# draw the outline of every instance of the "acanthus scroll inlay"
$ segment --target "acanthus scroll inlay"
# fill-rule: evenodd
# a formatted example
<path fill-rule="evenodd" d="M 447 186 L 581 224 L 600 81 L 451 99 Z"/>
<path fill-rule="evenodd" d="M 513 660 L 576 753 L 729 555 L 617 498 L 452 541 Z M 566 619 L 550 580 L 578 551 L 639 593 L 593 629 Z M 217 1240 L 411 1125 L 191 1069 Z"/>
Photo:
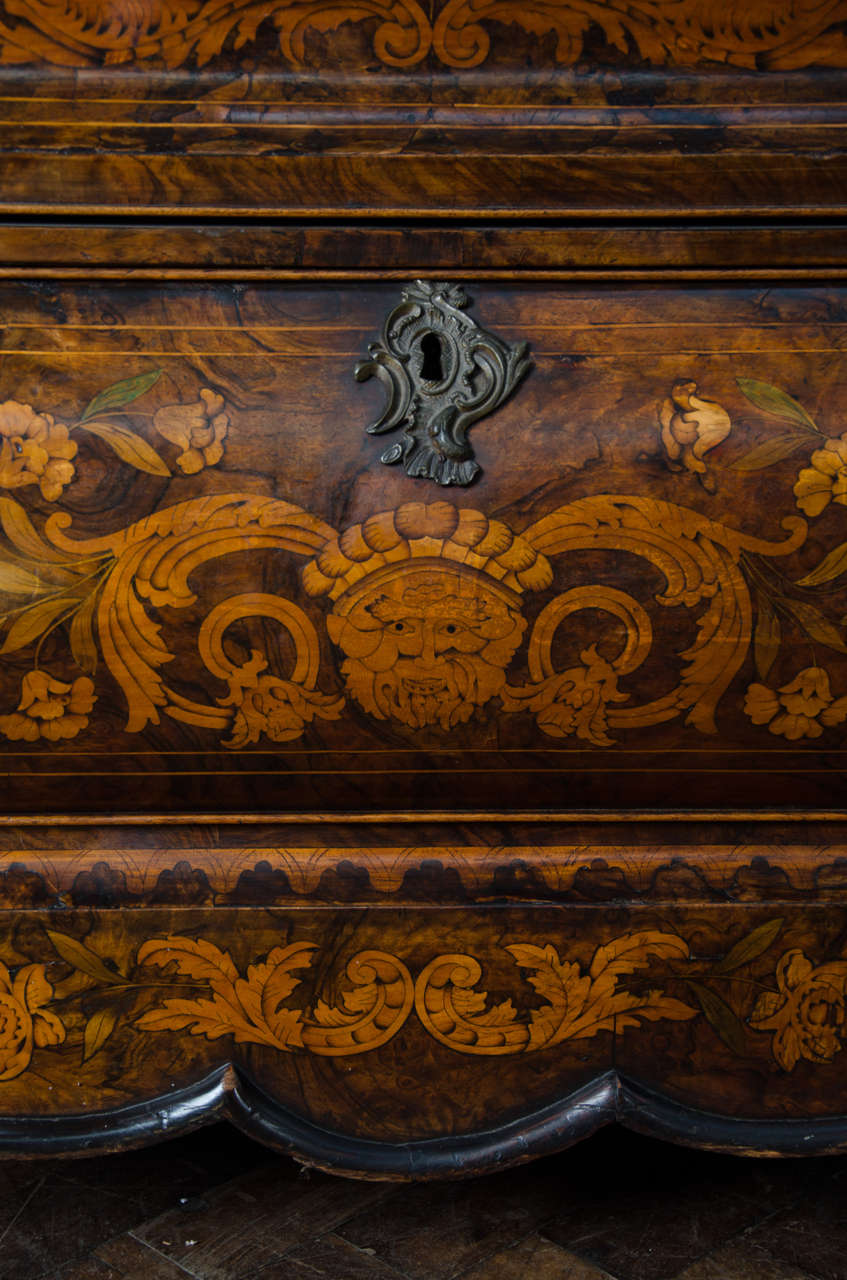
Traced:
<path fill-rule="evenodd" d="M 822 665 L 821 649 L 847 654 L 847 640 L 828 595 L 847 570 L 847 542 L 832 547 L 801 577 L 778 564 L 805 546 L 811 521 L 846 502 L 842 473 L 847 437 L 830 437 L 787 392 L 758 380 L 738 379 L 744 398 L 792 430 L 763 440 L 729 467 L 749 473 L 803 452 L 792 495 L 805 517 L 785 515 L 780 539 L 761 538 L 680 503 L 646 494 L 598 492 L 566 501 L 530 522 L 509 522 L 452 502 L 405 502 L 338 529 L 294 502 L 243 491 L 195 494 L 109 532 L 78 537 L 64 509 L 34 520 L 12 493 L 37 489 L 42 503 L 54 504 L 77 479 L 79 441 L 94 435 L 127 467 L 158 478 L 197 475 L 222 463 L 235 432 L 224 396 L 202 386 L 192 399 L 137 413 L 135 406 L 159 385 L 159 369 L 106 386 L 69 422 L 18 400 L 0 403 L 0 656 L 13 664 L 0 721 L 0 736 L 12 744 L 58 743 L 96 733 L 107 711 L 104 667 L 122 696 L 126 733 L 139 734 L 168 717 L 235 749 L 299 740 L 357 712 L 406 732 L 448 734 L 473 721 L 532 717 L 539 741 L 571 738 L 594 747 L 611 748 L 631 732 L 679 719 L 701 734 L 718 734 L 718 708 L 751 657 L 744 684 L 732 696 L 736 713 L 774 737 L 806 742 L 831 735 L 847 720 L 843 674 Z M 658 412 L 661 446 L 674 476 L 695 475 L 710 502 L 718 490 L 713 452 L 731 436 L 732 420 L 719 402 L 698 395 L 695 381 L 678 381 Z M 210 601 L 194 632 L 202 673 L 191 682 L 180 667 L 179 611 L 206 604 L 201 568 L 244 552 L 290 556 L 301 566 L 288 591 L 244 590 Z M 283 658 L 265 640 L 237 646 L 229 633 L 246 619 L 267 619 L 286 637 Z M 678 611 L 677 634 L 657 680 L 641 680 L 649 661 L 659 659 L 663 611 Z M 596 577 L 575 584 L 569 568 L 586 552 L 595 556 Z M 431 309 L 407 302 L 415 334 L 426 336 Z M 652 577 L 629 579 L 621 570 L 621 554 Z M 500 342 L 474 328 L 481 352 Z M 163 454 L 146 439 L 151 433 L 171 447 Z M 800 661 L 792 654 L 798 630 L 804 638 Z M 513 348 L 513 371 L 526 353 Z"/>

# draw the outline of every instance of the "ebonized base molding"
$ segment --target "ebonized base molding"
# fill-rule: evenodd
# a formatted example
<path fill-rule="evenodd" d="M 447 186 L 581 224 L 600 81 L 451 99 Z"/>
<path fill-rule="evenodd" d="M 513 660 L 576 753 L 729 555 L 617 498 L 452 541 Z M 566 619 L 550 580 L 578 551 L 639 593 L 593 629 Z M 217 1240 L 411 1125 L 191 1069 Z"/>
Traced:
<path fill-rule="evenodd" d="M 694 1147 L 743 1155 L 773 1157 L 833 1154 L 847 1149 L 847 1116 L 812 1119 L 796 1118 L 765 1121 L 722 1116 L 682 1106 L 610 1071 L 578 1091 L 537 1111 L 482 1132 L 403 1142 L 376 1142 L 326 1130 L 277 1105 L 230 1065 L 219 1069 L 197 1084 L 150 1101 L 99 1115 L 15 1116 L 0 1121 L 0 1153 L 37 1157 L 64 1155 L 77 1156 L 147 1145 L 225 1118 L 247 1135 L 307 1165 L 339 1175 L 374 1180 L 417 1180 L 458 1177 L 492 1172 L 565 1149 L 615 1122 L 646 1135 Z"/>

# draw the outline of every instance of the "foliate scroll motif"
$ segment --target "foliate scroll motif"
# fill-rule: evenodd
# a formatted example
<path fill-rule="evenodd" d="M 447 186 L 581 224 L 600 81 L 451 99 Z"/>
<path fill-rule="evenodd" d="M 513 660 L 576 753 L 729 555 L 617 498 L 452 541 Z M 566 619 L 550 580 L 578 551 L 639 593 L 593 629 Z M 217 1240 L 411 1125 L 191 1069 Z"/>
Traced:
<path fill-rule="evenodd" d="M 434 26 L 433 43 L 437 56 L 447 65 L 470 68 L 482 64 L 496 49 L 504 24 L 514 24 L 534 36 L 555 35 L 555 60 L 570 67 L 582 58 L 588 32 L 600 30 L 609 48 L 626 58 L 635 47 L 640 58 L 656 66 L 690 66 L 710 61 L 746 68 L 794 69 L 816 63 L 843 66 L 847 58 L 847 45 L 840 27 L 844 15 L 838 0 L 788 0 L 754 0 L 750 3 L 705 7 L 701 0 L 674 0 L 673 4 L 652 0 L 502 0 L 447 0 Z"/>
<path fill-rule="evenodd" d="M 229 684 L 229 696 L 219 699 L 220 706 L 233 708 L 232 737 L 224 745 L 236 748 L 257 742 L 263 734 L 272 741 L 282 742 L 298 738 L 313 719 L 338 719 L 344 706 L 344 697 L 324 694 L 315 687 L 319 672 L 320 645 L 315 628 L 304 612 L 291 602 L 266 593 L 250 593 L 227 599 L 208 613 L 199 633 L 198 648 L 208 670 Z M 223 645 L 224 632 L 236 621 L 252 615 L 277 620 L 294 641 L 295 661 L 289 680 L 268 672 L 268 661 L 255 649 L 247 663 L 239 665 L 228 656 Z M 182 719 L 190 708 L 173 706 L 170 713 Z"/>
<path fill-rule="evenodd" d="M 751 598 L 738 561 L 744 549 L 761 557 L 785 555 L 803 543 L 805 522 L 788 519 L 789 537 L 777 544 L 742 534 L 679 506 L 644 498 L 602 495 L 565 505 L 521 534 L 479 512 L 446 504 L 407 503 L 336 535 L 326 524 L 290 502 L 230 493 L 192 500 L 166 508 L 112 536 L 79 540 L 67 536 L 69 518 L 60 513 L 47 518 L 43 538 L 12 499 L 0 500 L 0 519 L 12 545 L 39 555 L 43 569 L 9 567 L 1 584 L 12 593 L 38 586 L 43 595 L 14 615 L 3 650 L 24 648 L 51 628 L 68 622 L 72 653 L 84 670 L 94 673 L 99 652 L 126 697 L 128 733 L 140 732 L 163 715 L 228 736 L 222 740 L 235 749 L 265 737 L 281 743 L 296 738 L 316 719 L 336 719 L 343 713 L 343 696 L 319 689 L 320 641 L 314 624 L 298 603 L 269 593 L 244 593 L 215 605 L 198 632 L 198 651 L 207 671 L 228 688 L 214 701 L 202 702 L 166 680 L 163 670 L 172 659 L 154 611 L 194 605 L 191 575 L 200 565 L 239 551 L 273 549 L 309 558 L 302 578 L 307 595 L 332 601 L 326 629 L 343 656 L 340 670 L 346 693 L 374 718 L 449 732 L 498 697 L 506 713 L 533 713 L 543 734 L 609 745 L 614 729 L 643 727 L 680 716 L 703 732 L 715 732 L 714 710 L 748 653 L 752 624 Z M 666 584 L 656 600 L 661 607 L 704 607 L 697 620 L 697 640 L 682 653 L 681 680 L 659 696 L 633 707 L 621 681 L 641 664 L 653 645 L 647 610 L 629 594 L 605 584 L 572 589 L 554 598 L 537 617 L 527 648 L 528 683 L 509 683 L 508 672 L 527 629 L 523 599 L 553 582 L 552 557 L 584 549 L 627 551 L 660 569 Z M 75 733 L 85 728 L 94 690 L 36 673 L 26 677 L 17 712 L 1 719 L 0 730 L 25 737 L 23 716 L 35 724 L 70 713 L 63 726 Z M 229 625 L 248 615 L 271 617 L 289 632 L 295 657 L 290 672 L 271 673 L 266 654 L 254 649 L 243 663 L 228 657 L 222 640 Z M 579 665 L 559 670 L 553 659 L 555 633 L 569 616 L 584 609 L 609 615 L 626 629 L 616 651 L 603 657 L 595 643 L 581 652 Z"/>
<path fill-rule="evenodd" d="M 494 411 L 509 396 L 531 367 L 526 343 L 510 345 L 479 327 L 465 312 L 469 300 L 460 285 L 419 281 L 403 290 L 402 302 L 388 315 L 380 341 L 369 345 L 370 358 L 357 364 L 354 375 L 359 382 L 375 376 L 385 385 L 389 400 L 382 415 L 367 428 L 368 433 L 381 434 L 402 428 L 402 438 L 382 451 L 381 462 L 388 464 L 402 462 L 408 475 L 432 479 L 442 485 L 468 485 L 480 471 L 467 436 L 469 426 Z"/>
<path fill-rule="evenodd" d="M 436 956 L 415 979 L 406 963 L 391 952 L 365 949 L 354 954 L 333 986 L 338 993 L 331 1003 L 318 994 L 308 1003 L 296 999 L 296 991 L 320 958 L 316 944 L 300 941 L 273 948 L 240 971 L 231 954 L 206 938 L 172 934 L 147 940 L 120 964 L 106 959 L 82 941 L 64 932 L 47 930 L 50 945 L 72 976 L 55 988 L 46 980 L 44 964 L 23 966 L 14 976 L 0 963 L 0 1083 L 29 1069 L 34 1047 L 54 1047 L 65 1042 L 68 1029 L 49 1005 L 54 1002 L 71 1022 L 74 1005 L 86 1010 L 80 1045 L 83 1064 L 102 1051 L 124 1022 L 139 1033 L 185 1033 L 214 1041 L 230 1036 L 234 1043 L 259 1046 L 282 1053 L 306 1053 L 321 1057 L 349 1057 L 378 1050 L 400 1032 L 415 1009 L 426 1031 L 459 1053 L 524 1053 L 613 1030 L 640 1026 L 640 1020 L 680 1020 L 694 1017 L 698 1011 L 656 989 L 628 993 L 619 980 L 655 960 L 684 961 L 689 949 L 680 937 L 649 930 L 618 937 L 597 948 L 586 975 L 577 962 L 563 962 L 552 944 L 514 944 L 505 948 L 520 966 L 535 973 L 530 982 L 548 1003 L 520 1021 L 509 999 L 488 1014 L 481 1010 L 486 995 L 466 990 L 481 973 L 479 962 L 468 956 Z M 445 1010 L 462 1009 L 462 1030 L 445 1022 Z M 140 999 L 147 1007 L 131 1013 Z"/>
<path fill-rule="evenodd" d="M 312 964 L 315 946 L 301 943 L 273 949 L 264 960 L 251 964 L 242 978 L 229 955 L 207 941 L 173 936 L 147 941 L 138 951 L 138 963 L 170 969 L 177 975 L 208 982 L 211 997 L 167 999 L 160 1008 L 146 1013 L 134 1023 L 141 1031 L 186 1030 L 213 1040 L 231 1034 L 236 1042 L 265 1045 L 283 1052 L 301 1048 L 320 1056 L 346 1056 L 375 1050 L 392 1038 L 408 1018 L 413 999 L 413 982 L 405 965 L 393 956 L 379 951 L 360 952 L 347 964 L 346 977 L 351 989 L 342 996 L 340 1004 L 331 1006 L 319 998 L 310 1014 L 301 1009 L 289 1009 L 284 1003 L 301 981 L 293 975 Z"/>
<path fill-rule="evenodd" d="M 422 971 L 416 986 L 416 1010 L 425 1027 L 437 1040 L 463 1053 L 491 1055 L 533 1051 L 551 1047 L 566 1040 L 590 1038 L 601 1032 L 639 1025 L 639 1020 L 688 1019 L 695 1017 L 698 1010 L 659 990 L 649 989 L 637 994 L 619 986 L 621 978 L 647 966 L 653 958 L 682 960 L 688 957 L 688 945 L 677 935 L 646 931 L 615 938 L 597 949 L 586 973 L 577 962 L 563 960 L 553 945 L 514 944 L 505 947 L 518 965 L 531 974 L 529 981 L 544 1003 L 521 1019 L 510 999 L 489 1007 L 487 993 L 475 989 L 483 971 L 474 957 L 460 954 L 439 956 Z"/>
<path fill-rule="evenodd" d="M 301 67 L 309 61 L 306 42 L 308 34 L 330 34 L 346 23 L 369 25 L 376 57 L 390 67 L 414 66 L 431 50 L 432 26 L 418 0 L 292 0 L 149 0 L 131 5 L 121 0 L 7 0 L 0 7 L 0 58 L 7 63 L 42 61 L 72 66 L 135 62 L 163 64 L 172 70 L 192 63 L 200 68 L 221 54 L 228 43 L 239 49 L 256 42 L 261 28 L 276 33 L 281 56 L 289 63 Z"/>
<path fill-rule="evenodd" d="M 739 1061 L 793 1071 L 800 1062 L 831 1064 L 847 1044 L 847 960 L 842 953 L 817 963 L 796 945 L 772 958 L 787 923 L 784 917 L 764 920 L 716 955 L 696 955 L 681 935 L 655 928 L 622 933 L 597 946 L 587 960 L 564 955 L 559 946 L 545 939 L 508 942 L 501 949 L 511 962 L 503 969 L 498 948 L 483 958 L 499 991 L 493 999 L 481 988 L 483 962 L 471 953 L 437 954 L 416 970 L 391 951 L 367 949 L 354 953 L 335 977 L 327 977 L 318 946 L 302 939 L 274 947 L 240 968 L 230 951 L 203 937 L 173 934 L 151 938 L 115 960 L 69 934 L 48 928 L 52 982 L 46 978 L 47 963 L 0 964 L 0 1084 L 31 1070 L 36 1050 L 70 1050 L 84 1066 L 127 1028 L 140 1035 L 185 1033 L 211 1041 L 225 1039 L 285 1054 L 346 1057 L 377 1051 L 395 1037 L 413 1016 L 428 1035 L 454 1053 L 473 1056 L 523 1055 L 606 1034 L 645 1033 L 644 1023 L 704 1021 L 697 1033 L 720 1040 Z M 297 998 L 302 982 L 318 973 L 321 977 L 310 999 Z M 516 967 L 529 977 L 518 987 Z"/>
<path fill-rule="evenodd" d="M 782 523 L 789 536 L 782 542 L 770 542 L 734 530 L 675 504 L 634 496 L 600 495 L 567 504 L 524 531 L 524 539 L 547 558 L 587 548 L 629 552 L 655 565 L 665 582 L 656 599 L 659 606 L 692 608 L 706 602 L 697 619 L 697 638 L 680 656 L 683 662 L 680 682 L 669 691 L 636 706 L 610 706 L 623 701 L 616 679 L 638 667 L 651 649 L 652 635 L 649 620 L 642 606 L 630 594 L 600 586 L 560 596 L 539 617 L 528 648 L 531 685 L 505 688 L 506 709 L 532 709 L 545 732 L 566 736 L 572 733 L 597 745 L 608 745 L 610 728 L 631 728 L 660 723 L 684 713 L 687 724 L 714 734 L 716 706 L 748 654 L 752 624 L 750 593 L 738 561 L 744 551 L 764 557 L 784 556 L 801 546 L 806 536 L 806 523 L 789 517 Z M 576 608 L 594 608 L 625 621 L 625 637 L 618 653 L 606 661 L 592 647 L 582 654 L 583 666 L 558 673 L 551 658 L 553 634 L 561 621 Z"/>
<path fill-rule="evenodd" d="M 148 608 L 186 608 L 197 600 L 188 582 L 192 572 L 207 561 L 239 551 L 273 548 L 309 555 L 322 547 L 333 533 L 329 528 L 294 504 L 248 495 L 222 495 L 176 504 L 114 535 L 79 541 L 64 534 L 70 519 L 59 513 L 48 518 L 43 542 L 16 507 L 0 506 L 0 520 L 13 544 L 22 526 L 45 558 L 59 556 L 63 574 L 82 576 L 84 566 L 96 565 L 96 586 L 69 613 L 84 612 L 85 627 L 74 651 L 94 669 L 98 650 L 125 695 L 128 713 L 126 728 L 131 734 L 159 721 L 161 711 L 182 722 L 218 731 L 231 730 L 229 745 L 239 746 L 256 740 L 261 732 L 276 742 L 297 736 L 314 717 L 337 718 L 342 704 L 338 696 L 325 696 L 317 690 L 318 642 L 312 623 L 295 603 L 263 592 L 229 598 L 210 612 L 198 635 L 198 650 L 209 672 L 227 684 L 230 691 L 215 703 L 204 703 L 183 694 L 164 680 L 161 668 L 173 659 Z M 294 642 L 293 670 L 285 677 L 266 674 L 267 657 L 255 649 L 242 665 L 227 657 L 221 641 L 228 625 L 247 615 L 271 617 L 284 625 Z"/>
<path fill-rule="evenodd" d="M 281 56 L 291 65 L 309 64 L 309 34 L 330 36 L 345 24 L 366 27 L 377 60 L 390 67 L 413 67 L 431 53 L 444 65 L 456 69 L 476 67 L 508 45 L 509 28 L 516 25 L 532 37 L 555 36 L 555 61 L 569 67 L 583 58 L 588 33 L 601 32 L 611 57 L 636 55 L 654 66 L 689 66 L 711 62 L 752 69 L 789 70 L 816 64 L 842 67 L 847 64 L 841 0 L 758 0 L 705 8 L 701 0 L 602 0 L 440 0 L 433 21 L 418 0 L 210 0 L 153 0 L 132 4 L 117 0 L 6 0 L 0 8 L 0 56 L 5 63 L 51 62 L 58 65 L 79 66 L 139 61 L 176 68 L 192 63 L 202 67 L 232 44 L 237 50 L 256 42 L 264 30 L 277 35 Z"/>

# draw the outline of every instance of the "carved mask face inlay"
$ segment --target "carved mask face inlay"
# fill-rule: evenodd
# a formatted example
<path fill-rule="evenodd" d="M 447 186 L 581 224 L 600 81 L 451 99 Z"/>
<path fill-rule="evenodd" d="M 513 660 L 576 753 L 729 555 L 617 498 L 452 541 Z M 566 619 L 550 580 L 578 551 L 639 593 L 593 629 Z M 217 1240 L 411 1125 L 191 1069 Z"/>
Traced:
<path fill-rule="evenodd" d="M 329 635 L 346 656 L 342 668 L 348 691 L 368 713 L 382 719 L 395 719 L 413 728 L 436 725 L 446 730 L 466 721 L 503 688 L 507 668 L 522 638 L 526 624 L 518 609 L 485 583 L 483 576 L 436 566 L 422 568 L 406 563 L 372 589 L 363 591 L 349 612 L 331 614 L 328 620 Z"/>

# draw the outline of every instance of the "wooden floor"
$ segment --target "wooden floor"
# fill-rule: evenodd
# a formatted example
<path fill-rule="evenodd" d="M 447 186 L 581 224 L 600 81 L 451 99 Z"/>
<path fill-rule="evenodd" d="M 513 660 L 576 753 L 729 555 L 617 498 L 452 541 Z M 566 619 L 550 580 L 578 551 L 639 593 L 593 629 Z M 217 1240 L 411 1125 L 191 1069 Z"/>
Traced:
<path fill-rule="evenodd" d="M 786 1161 L 755 1161 L 688 1151 L 612 1129 L 561 1155 L 487 1178 L 455 1183 L 396 1185 L 352 1181 L 310 1172 L 243 1139 L 229 1127 L 219 1126 L 140 1152 L 72 1161 L 0 1162 L 0 1279 L 5 1280 L 187 1280 L 486 1280 L 796 1280 L 844 1280 L 847 1275 L 847 1157 Z"/>

